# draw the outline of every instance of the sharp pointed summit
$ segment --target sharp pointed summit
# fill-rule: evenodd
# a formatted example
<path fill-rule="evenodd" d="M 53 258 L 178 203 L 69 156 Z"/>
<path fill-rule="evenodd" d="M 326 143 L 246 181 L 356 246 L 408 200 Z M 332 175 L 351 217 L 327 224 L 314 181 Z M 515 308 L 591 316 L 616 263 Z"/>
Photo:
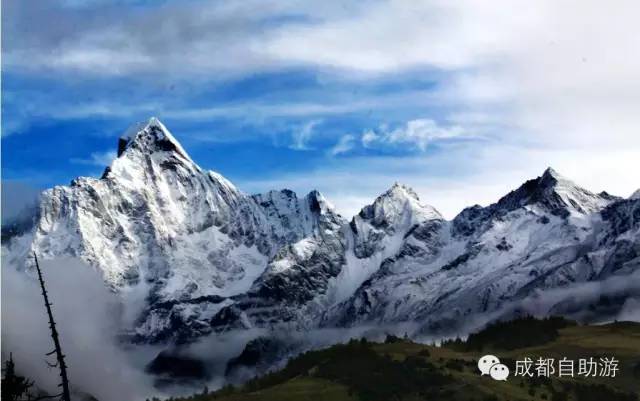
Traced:
<path fill-rule="evenodd" d="M 547 167 L 543 173 L 542 177 L 552 177 L 558 179 L 564 178 L 556 171 L 556 170 L 549 166 L 550 167 Z"/>
<path fill-rule="evenodd" d="M 381 195 L 377 197 L 372 204 L 364 207 L 360 212 L 357 217 L 365 220 L 370 220 L 374 226 L 393 226 L 399 224 L 408 224 L 432 218 L 442 218 L 441 214 L 432 206 L 422 204 L 416 192 L 412 188 L 395 182 L 391 188 Z"/>
<path fill-rule="evenodd" d="M 395 182 L 392 187 L 384 193 L 376 198 L 373 203 L 362 208 L 358 215 L 351 220 L 350 227 L 354 237 L 354 251 L 356 256 L 360 258 L 370 257 L 377 251 L 393 249 L 398 245 L 398 241 L 392 244 L 395 239 L 403 237 L 417 225 L 430 221 L 440 221 L 444 218 L 434 207 L 421 203 L 416 193 L 411 188 Z"/>
<path fill-rule="evenodd" d="M 123 155 L 129 149 L 134 149 L 142 152 L 151 153 L 163 151 L 166 152 L 175 152 L 185 159 L 191 162 L 191 159 L 181 145 L 158 118 L 152 117 L 145 123 L 138 123 L 131 127 L 120 139 L 120 143 L 118 147 L 118 156 Z"/>
<path fill-rule="evenodd" d="M 133 181 L 143 184 L 171 171 L 183 171 L 183 174 L 189 174 L 201 171 L 200 167 L 192 160 L 182 146 L 164 125 L 157 118 L 153 117 L 146 122 L 134 124 L 119 138 L 118 145 L 117 158 L 113 160 L 112 164 L 106 168 L 101 179 L 112 179 L 118 177 L 122 179 L 131 181 L 133 176 L 137 178 Z"/>
<path fill-rule="evenodd" d="M 509 210 L 527 206 L 540 206 L 558 216 L 567 217 L 572 213 L 587 214 L 601 209 L 612 201 L 607 197 L 592 193 L 560 175 L 557 171 L 549 167 L 538 177 L 527 181 L 521 186 L 500 199 L 497 205 L 501 208 Z"/>
<path fill-rule="evenodd" d="M 420 201 L 419 197 L 415 191 L 410 187 L 405 185 L 398 182 L 394 182 L 394 184 L 381 196 L 386 196 L 398 198 L 411 198 L 417 200 L 415 201 Z"/>

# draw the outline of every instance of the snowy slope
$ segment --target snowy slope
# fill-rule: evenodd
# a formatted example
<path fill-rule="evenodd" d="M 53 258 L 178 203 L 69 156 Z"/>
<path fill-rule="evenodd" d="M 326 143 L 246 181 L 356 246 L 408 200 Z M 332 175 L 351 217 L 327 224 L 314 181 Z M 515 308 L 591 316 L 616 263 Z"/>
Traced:
<path fill-rule="evenodd" d="M 136 341 L 188 341 L 211 332 L 239 328 L 290 326 L 298 328 L 354 326 L 358 324 L 416 322 L 427 331 L 503 309 L 506 305 L 544 290 L 568 288 L 578 283 L 599 282 L 613 276 L 630 277 L 640 271 L 640 198 L 620 199 L 604 193 L 592 194 L 549 168 L 488 207 L 471 206 L 448 222 L 431 206 L 423 204 L 412 189 L 396 184 L 347 222 L 317 190 L 301 198 L 289 189 L 248 196 L 219 174 L 201 169 L 157 118 L 132 127 L 118 145 L 118 156 L 100 178 L 78 178 L 68 186 L 59 186 L 43 192 L 35 227 L 21 231 L 3 244 L 3 257 L 17 266 L 31 268 L 33 251 L 43 258 L 67 255 L 80 257 L 103 274 L 106 285 L 125 296 L 129 291 L 145 292 L 146 305 L 131 330 Z M 564 312 L 560 304 L 554 311 Z"/>
<path fill-rule="evenodd" d="M 581 282 L 604 279 L 614 273 L 631 274 L 640 270 L 639 201 L 622 200 L 585 191 L 549 168 L 542 176 L 528 182 L 487 208 L 476 206 L 466 209 L 451 222 L 446 222 L 435 236 L 443 246 L 433 248 L 433 237 L 423 242 L 410 237 L 405 243 L 406 251 L 384 261 L 382 269 L 347 301 L 327 314 L 327 325 L 352 325 L 365 322 L 386 322 L 417 321 L 432 329 L 498 310 L 508 302 L 524 298 L 541 289 L 562 288 Z"/>

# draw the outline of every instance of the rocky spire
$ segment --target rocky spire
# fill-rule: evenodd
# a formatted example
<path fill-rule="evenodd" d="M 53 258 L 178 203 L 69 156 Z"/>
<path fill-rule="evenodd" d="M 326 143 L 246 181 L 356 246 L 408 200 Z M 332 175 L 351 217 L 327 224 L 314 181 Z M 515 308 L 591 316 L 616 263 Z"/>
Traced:
<path fill-rule="evenodd" d="M 151 153 L 164 151 L 169 152 L 175 152 L 186 160 L 191 161 L 186 151 L 164 125 L 155 117 L 151 117 L 146 124 L 138 124 L 131 127 L 120 139 L 118 150 L 118 156 L 120 157 L 125 154 L 131 149 L 146 153 Z"/>

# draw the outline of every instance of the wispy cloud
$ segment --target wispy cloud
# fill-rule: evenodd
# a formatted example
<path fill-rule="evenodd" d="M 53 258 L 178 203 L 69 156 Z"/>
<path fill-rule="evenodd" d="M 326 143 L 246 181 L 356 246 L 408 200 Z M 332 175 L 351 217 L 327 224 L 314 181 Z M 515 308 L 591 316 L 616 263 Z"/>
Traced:
<path fill-rule="evenodd" d="M 432 93 L 422 90 L 393 91 L 388 93 L 337 100 L 332 102 L 326 101 L 321 94 L 311 94 L 303 101 L 293 102 L 285 100 L 275 100 L 268 102 L 258 99 L 253 99 L 241 102 L 217 102 L 217 104 L 202 104 L 190 101 L 190 96 L 203 96 L 196 93 L 186 94 L 179 104 L 173 104 L 174 96 L 161 95 L 148 97 L 132 95 L 125 89 L 125 94 L 109 93 L 105 99 L 84 101 L 62 98 L 54 93 L 37 93 L 6 90 L 5 108 L 10 107 L 14 110 L 3 111 L 3 137 L 18 133 L 29 127 L 30 122 L 38 119 L 73 120 L 98 118 L 119 119 L 127 119 L 125 124 L 155 116 L 187 124 L 194 123 L 209 123 L 222 119 L 227 119 L 262 122 L 271 119 L 309 119 L 320 122 L 327 118 L 374 111 L 387 114 L 407 104 L 417 107 L 429 108 L 439 101 Z M 319 124 L 315 123 L 311 130 Z"/>
<path fill-rule="evenodd" d="M 356 139 L 354 135 L 348 134 L 340 137 L 337 143 L 329 149 L 328 154 L 332 156 L 336 156 L 340 154 L 346 153 L 355 147 Z"/>
<path fill-rule="evenodd" d="M 167 109 L 164 114 L 168 118 L 191 121 L 204 121 L 221 117 L 244 118 L 251 116 L 258 118 L 289 117 L 332 116 L 366 111 L 396 109 L 410 103 L 414 107 L 429 107 L 437 103 L 438 99 L 431 92 L 423 90 L 398 90 L 390 93 L 376 94 L 364 98 L 346 99 L 341 99 L 330 102 L 320 98 L 320 93 L 296 102 L 284 101 L 266 102 L 257 100 L 244 102 L 237 104 L 226 104 L 209 107 L 199 107 L 195 106 L 187 108 Z M 325 92 L 324 97 L 328 97 Z"/>
<path fill-rule="evenodd" d="M 322 122 L 319 120 L 312 120 L 303 125 L 301 128 L 293 132 L 292 137 L 292 142 L 289 148 L 296 150 L 310 150 L 308 143 L 312 136 L 314 128 Z"/>
<path fill-rule="evenodd" d="M 92 152 L 89 158 L 85 159 L 81 158 L 72 158 L 70 161 L 77 164 L 89 165 L 103 167 L 109 166 L 114 159 L 115 159 L 117 155 L 115 151 L 111 151 L 97 152 Z"/>
<path fill-rule="evenodd" d="M 407 122 L 403 126 L 390 130 L 386 127 L 381 127 L 376 133 L 372 130 L 368 130 L 362 134 L 361 139 L 363 146 L 368 148 L 376 146 L 387 145 L 408 145 L 416 147 L 423 152 L 429 144 L 437 140 L 456 138 L 471 138 L 472 136 L 466 133 L 462 127 L 456 125 L 447 127 L 439 125 L 432 119 L 415 119 Z"/>

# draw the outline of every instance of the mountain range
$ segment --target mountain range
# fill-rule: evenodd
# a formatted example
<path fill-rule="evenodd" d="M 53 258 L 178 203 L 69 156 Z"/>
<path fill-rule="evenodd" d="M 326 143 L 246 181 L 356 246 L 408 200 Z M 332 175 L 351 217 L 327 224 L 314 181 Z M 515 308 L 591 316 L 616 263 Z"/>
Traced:
<path fill-rule="evenodd" d="M 269 328 L 307 329 L 410 325 L 414 334 L 459 332 L 466 324 L 494 319 L 507 314 L 561 314 L 588 321 L 613 320 L 640 299 L 640 195 L 622 198 L 581 188 L 550 168 L 486 207 L 470 206 L 448 221 L 434 207 L 424 204 L 411 188 L 397 183 L 350 219 L 344 217 L 316 190 L 302 197 L 287 189 L 247 196 L 218 173 L 200 168 L 159 120 L 154 119 L 137 126 L 119 140 L 117 157 L 98 179 L 82 177 L 43 192 L 32 222 L 3 234 L 3 257 L 28 273 L 33 267 L 33 252 L 43 259 L 65 256 L 78 257 L 100 272 L 107 286 L 121 295 L 136 291 L 144 293 L 144 305 L 128 333 L 132 341 L 150 343 L 186 343 L 212 333 L 238 329 Z"/>

